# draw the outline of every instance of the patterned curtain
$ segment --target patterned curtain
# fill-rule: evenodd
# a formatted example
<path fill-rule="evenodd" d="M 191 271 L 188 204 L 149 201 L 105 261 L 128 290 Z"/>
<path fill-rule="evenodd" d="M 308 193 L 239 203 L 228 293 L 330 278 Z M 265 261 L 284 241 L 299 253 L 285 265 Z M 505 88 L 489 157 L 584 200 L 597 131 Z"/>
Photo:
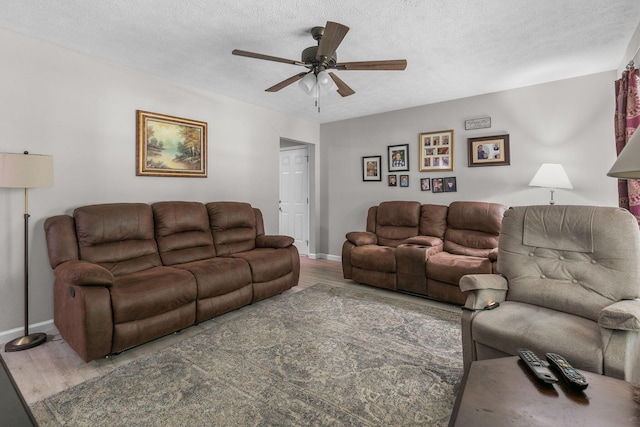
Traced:
<path fill-rule="evenodd" d="M 628 66 L 626 71 L 624 71 L 621 78 L 615 82 L 616 100 L 615 125 L 616 147 L 618 156 L 640 124 L 640 100 L 638 90 L 639 86 L 638 81 L 640 75 L 639 71 L 632 66 Z M 640 225 L 640 180 L 632 180 L 618 179 L 618 186 L 619 206 L 628 210 L 634 215 Z"/>

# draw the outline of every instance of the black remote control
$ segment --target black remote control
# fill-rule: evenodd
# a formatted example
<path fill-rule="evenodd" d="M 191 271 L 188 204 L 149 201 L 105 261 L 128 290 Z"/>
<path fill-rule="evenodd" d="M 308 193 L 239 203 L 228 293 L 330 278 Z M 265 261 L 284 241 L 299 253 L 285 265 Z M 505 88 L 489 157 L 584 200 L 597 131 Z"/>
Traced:
<path fill-rule="evenodd" d="M 522 361 L 523 361 L 534 375 L 541 381 L 548 384 L 552 383 L 556 383 L 558 379 L 548 368 L 545 363 L 534 354 L 531 350 L 520 348 L 517 352 Z"/>
<path fill-rule="evenodd" d="M 586 378 L 572 367 L 565 358 L 555 353 L 546 353 L 546 357 L 550 364 L 559 372 L 570 388 L 577 390 L 583 390 L 587 388 L 588 384 Z"/>

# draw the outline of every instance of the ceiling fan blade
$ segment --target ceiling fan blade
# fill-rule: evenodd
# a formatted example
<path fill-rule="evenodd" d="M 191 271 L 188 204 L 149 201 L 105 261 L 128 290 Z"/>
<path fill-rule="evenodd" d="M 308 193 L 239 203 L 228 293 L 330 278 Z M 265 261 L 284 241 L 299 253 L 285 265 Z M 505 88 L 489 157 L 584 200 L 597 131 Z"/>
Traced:
<path fill-rule="evenodd" d="M 343 97 L 349 96 L 355 93 L 356 92 L 352 89 L 334 73 L 330 72 L 329 74 L 332 79 L 338 88 L 337 92 Z"/>
<path fill-rule="evenodd" d="M 303 78 L 309 72 L 302 72 L 287 79 L 265 90 L 265 91 L 270 92 L 276 92 L 293 83 Z"/>
<path fill-rule="evenodd" d="M 335 22 L 328 21 L 325 26 L 324 33 L 319 43 L 316 55 L 316 60 L 321 61 L 325 58 L 331 58 L 346 35 L 349 30 L 349 27 L 343 25 Z"/>
<path fill-rule="evenodd" d="M 345 62 L 336 64 L 335 68 L 339 70 L 402 70 L 406 69 L 407 61 L 403 59 L 404 60 L 392 60 L 372 61 L 350 62 Z"/>
<path fill-rule="evenodd" d="M 304 66 L 305 63 L 298 61 L 277 57 L 256 53 L 236 49 L 232 51 L 232 55 L 242 56 L 252 58 L 272 61 L 296 65 L 300 65 Z"/>

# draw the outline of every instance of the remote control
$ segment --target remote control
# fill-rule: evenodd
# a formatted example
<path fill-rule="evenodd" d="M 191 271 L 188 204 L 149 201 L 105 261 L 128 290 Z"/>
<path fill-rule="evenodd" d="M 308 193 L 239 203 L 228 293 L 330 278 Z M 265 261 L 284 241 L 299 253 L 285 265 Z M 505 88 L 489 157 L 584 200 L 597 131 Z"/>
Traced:
<path fill-rule="evenodd" d="M 570 388 L 577 390 L 582 390 L 587 389 L 588 383 L 585 377 L 577 371 L 561 356 L 555 353 L 546 353 L 546 357 L 549 362 L 559 372 Z"/>
<path fill-rule="evenodd" d="M 558 378 L 553 374 L 543 362 L 543 361 L 536 356 L 531 350 L 521 348 L 516 351 L 523 362 L 524 362 L 533 374 L 541 381 L 548 384 L 557 382 Z"/>

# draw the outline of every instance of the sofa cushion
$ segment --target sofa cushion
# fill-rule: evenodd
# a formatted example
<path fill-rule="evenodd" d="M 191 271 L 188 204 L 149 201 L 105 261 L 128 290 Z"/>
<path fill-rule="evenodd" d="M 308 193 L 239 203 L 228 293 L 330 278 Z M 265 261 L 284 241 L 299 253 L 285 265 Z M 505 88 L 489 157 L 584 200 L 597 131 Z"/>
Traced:
<path fill-rule="evenodd" d="M 508 354 L 516 354 L 517 348 L 528 348 L 539 354 L 550 352 L 568 355 L 572 355 L 571 364 L 576 368 L 603 374 L 603 356 L 604 350 L 601 346 L 603 342 L 599 325 L 593 321 L 567 313 L 529 304 L 510 301 L 504 301 L 498 308 L 485 313 L 480 311 L 474 316 L 471 324 L 472 334 L 474 341 Z M 495 339 L 501 337 L 499 341 Z"/>
<path fill-rule="evenodd" d="M 425 204 L 421 206 L 419 230 L 420 235 L 429 236 L 434 236 L 443 239 L 447 228 L 447 218 L 448 206 L 429 204 Z"/>
<path fill-rule="evenodd" d="M 147 318 L 169 312 L 195 301 L 197 296 L 197 286 L 193 275 L 188 271 L 171 267 L 162 266 L 116 277 L 110 289 L 114 324 L 128 322 Z"/>
<path fill-rule="evenodd" d="M 388 246 L 366 245 L 362 246 L 354 247 L 351 252 L 351 262 L 353 266 L 366 270 L 369 270 L 381 272 L 396 272 L 396 249 Z"/>
<path fill-rule="evenodd" d="M 263 248 L 257 248 L 250 251 L 232 254 L 231 257 L 244 259 L 250 265 L 252 280 L 254 283 L 271 281 L 286 275 L 293 271 L 292 259 L 290 253 L 287 249 Z"/>
<path fill-rule="evenodd" d="M 249 251 L 256 247 L 257 225 L 254 210 L 250 204 L 238 202 L 212 202 L 206 204 L 216 252 L 220 256 Z"/>
<path fill-rule="evenodd" d="M 378 244 L 385 246 L 396 247 L 406 239 L 415 236 L 419 233 L 421 205 L 419 202 L 402 201 L 393 201 L 389 202 L 383 202 L 378 206 L 376 214 L 376 229 L 375 233 L 378 237 Z"/>
<path fill-rule="evenodd" d="M 445 234 L 445 240 L 444 251 L 456 254 L 487 257 L 492 248 L 497 248 L 502 219 L 507 206 L 494 203 L 462 201 L 464 202 L 452 202 L 449 207 L 447 215 L 448 227 Z"/>
<path fill-rule="evenodd" d="M 252 279 L 249 264 L 243 259 L 218 257 L 205 260 L 196 261 L 179 265 L 175 265 L 176 268 L 187 270 L 195 276 L 197 284 L 198 294 L 198 299 L 210 298 L 226 294 L 237 290 L 251 283 Z"/>
<path fill-rule="evenodd" d="M 439 252 L 428 257 L 426 264 L 426 276 L 430 279 L 454 285 L 458 285 L 461 277 L 468 274 L 488 274 L 492 273 L 492 263 L 488 258 L 451 254 L 447 252 Z"/>
<path fill-rule="evenodd" d="M 156 238 L 163 265 L 172 265 L 212 258 L 216 256 L 212 235 L 210 229 L 208 213 L 204 204 L 195 202 L 171 201 L 173 202 L 158 202 L 153 204 L 152 208 L 154 217 Z"/>
<path fill-rule="evenodd" d="M 78 208 L 74 212 L 80 259 L 98 264 L 108 269 L 115 276 L 136 272 L 162 265 L 154 236 L 154 226 L 152 210 L 149 205 L 141 203 L 117 203 L 113 204 L 91 205 Z"/>

